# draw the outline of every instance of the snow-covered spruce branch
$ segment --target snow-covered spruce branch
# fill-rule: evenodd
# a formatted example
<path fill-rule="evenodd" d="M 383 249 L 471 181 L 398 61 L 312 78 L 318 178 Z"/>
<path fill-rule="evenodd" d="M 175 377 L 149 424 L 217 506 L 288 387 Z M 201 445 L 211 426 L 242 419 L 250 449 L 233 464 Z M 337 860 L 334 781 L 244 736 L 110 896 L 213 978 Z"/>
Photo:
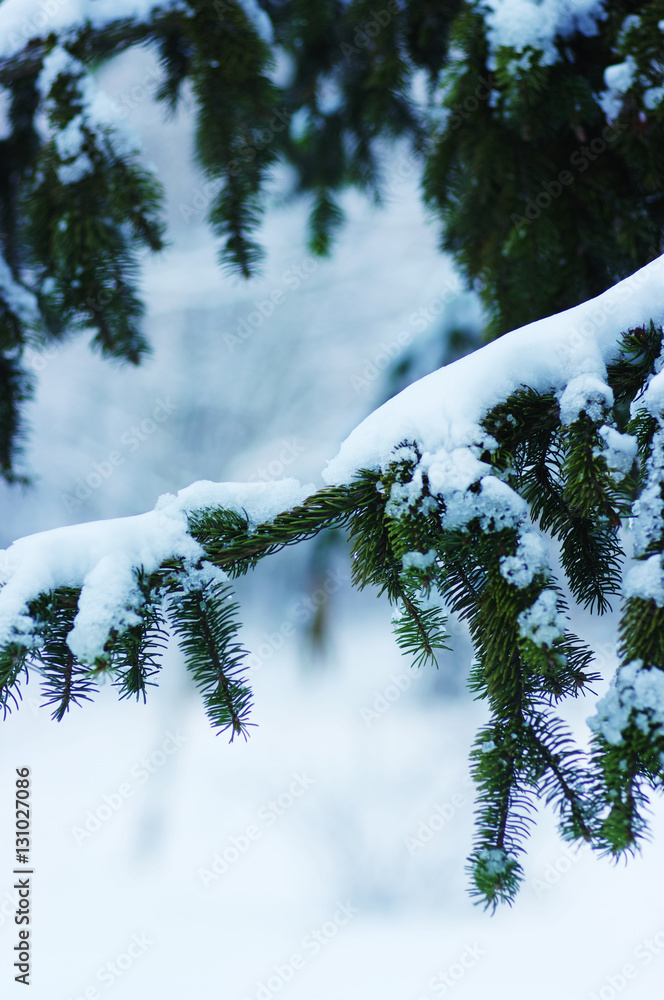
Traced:
<path fill-rule="evenodd" d="M 92 21 L 89 17 L 76 24 L 72 24 L 65 32 L 68 50 L 78 59 L 91 64 L 120 53 L 133 46 L 165 37 L 177 26 L 181 6 L 177 2 L 167 3 L 155 3 L 152 7 L 132 16 L 113 17 L 112 8 L 108 3 L 99 12 L 93 11 Z M 3 39 L 8 54 L 0 59 L 0 85 L 9 86 L 20 81 L 30 80 L 40 72 L 44 58 L 52 50 L 52 36 L 40 37 L 37 33 L 26 42 L 25 35 L 16 33 L 13 40 L 11 30 L 9 39 Z"/>
<path fill-rule="evenodd" d="M 143 697 L 154 678 L 168 627 L 176 634 L 215 728 L 246 736 L 252 702 L 231 582 L 265 556 L 334 525 L 348 528 L 355 586 L 373 585 L 394 603 L 397 642 L 421 665 L 446 646 L 445 608 L 467 620 L 476 651 L 470 688 L 489 703 L 491 719 L 478 735 L 471 757 L 479 790 L 476 843 L 469 863 L 474 891 L 489 907 L 513 898 L 523 874 L 519 860 L 538 799 L 553 804 L 565 839 L 582 839 L 614 855 L 635 849 L 645 831 L 644 808 L 649 790 L 661 787 L 664 750 L 664 384 L 661 325 L 664 318 L 664 258 L 660 258 L 594 300 L 514 332 L 409 387 L 359 424 L 324 471 L 327 487 L 317 490 L 292 480 L 263 484 L 197 484 L 162 498 L 149 514 L 46 531 L 19 540 L 0 555 L 0 700 L 6 710 L 18 702 L 29 671 L 41 676 L 45 699 L 60 720 L 72 703 L 92 696 L 98 674 L 109 676 L 124 696 Z M 570 632 L 562 584 L 549 563 L 545 534 L 560 543 L 560 570 L 576 600 L 601 614 L 621 589 L 622 535 L 631 509 L 636 560 L 626 577 L 618 645 L 622 663 L 594 718 L 591 754 L 578 747 L 554 707 L 562 698 L 579 694 L 592 682 L 592 651 Z"/>

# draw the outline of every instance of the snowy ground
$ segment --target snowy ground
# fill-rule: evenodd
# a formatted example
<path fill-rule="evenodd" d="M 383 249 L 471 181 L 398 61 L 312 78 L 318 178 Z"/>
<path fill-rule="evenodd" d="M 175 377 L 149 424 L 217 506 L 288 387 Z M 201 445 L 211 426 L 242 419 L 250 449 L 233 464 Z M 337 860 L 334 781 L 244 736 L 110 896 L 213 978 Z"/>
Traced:
<path fill-rule="evenodd" d="M 643 1000 L 660 996 L 664 917 L 651 902 L 664 871 L 657 845 L 624 869 L 563 848 L 547 821 L 536 834 L 527 866 L 527 881 L 514 907 L 491 918 L 468 902 L 462 869 L 471 836 L 472 796 L 464 760 L 482 711 L 469 701 L 436 697 L 430 674 L 412 677 L 387 635 L 385 609 L 377 610 L 361 598 L 362 622 L 345 605 L 338 625 L 333 669 L 303 678 L 291 647 L 275 653 L 255 675 L 257 729 L 248 743 L 228 745 L 212 736 L 195 693 L 186 686 L 176 655 L 168 658 L 161 686 L 146 707 L 116 703 L 111 691 L 57 727 L 31 699 L 4 726 L 1 788 L 9 801 L 14 767 L 29 763 L 34 775 L 34 995 L 40 998 L 114 997 L 131 1000 L 149 996 L 264 1000 L 282 994 L 290 1000 L 358 1000 L 374 995 L 389 1000 L 417 1000 L 445 995 L 445 976 L 456 997 L 587 999 L 630 967 L 634 974 L 621 994 Z M 8 862 L 0 895 L 2 977 L 6 979 L 15 932 Z M 12 857 L 8 824 L 2 824 L 1 857 Z M 130 964 L 125 956 L 135 934 L 143 944 Z M 257 649 L 265 639 L 260 628 L 249 635 Z"/>
<path fill-rule="evenodd" d="M 257 655 L 255 729 L 247 745 L 214 738 L 174 649 L 147 706 L 117 702 L 111 689 L 57 726 L 30 685 L 23 707 L 1 727 L 0 976 L 3 997 L 23 995 L 13 982 L 12 793 L 15 767 L 32 767 L 34 824 L 33 996 L 37 1000 L 135 1000 L 156 996 L 169 1000 L 366 1000 L 429 1000 L 446 995 L 473 1000 L 659 999 L 664 965 L 664 915 L 651 900 L 664 875 L 662 830 L 642 856 L 623 868 L 563 848 L 546 816 L 533 839 L 525 885 L 513 908 L 490 918 L 468 900 L 463 869 L 472 834 L 472 790 L 467 781 L 467 753 L 484 711 L 461 688 L 471 658 L 464 634 L 455 636 L 459 654 L 435 671 L 412 674 L 389 636 L 389 608 L 369 594 L 349 595 L 344 562 L 333 565 L 340 588 L 331 601 L 332 632 L 326 666 L 307 661 L 301 636 L 284 636 L 283 623 L 304 621 L 308 594 L 302 556 L 280 556 L 240 586 L 248 645 Z M 29 458 L 41 478 L 31 495 L 0 489 L 3 545 L 22 534 L 54 526 L 151 509 L 158 495 L 200 479 L 300 478 L 314 481 L 345 435 L 381 398 L 378 370 L 417 310 L 428 307 L 455 281 L 448 263 L 435 254 L 435 228 L 426 225 L 405 160 L 396 158 L 389 207 L 379 214 L 351 198 L 351 220 L 332 261 L 307 264 L 302 210 L 283 205 L 268 217 L 269 268 L 259 283 L 238 286 L 219 275 L 188 162 L 186 120 L 175 125 L 168 140 L 145 92 L 152 65 L 140 56 L 107 83 L 125 103 L 168 184 L 174 247 L 145 270 L 154 358 L 139 371 L 115 370 L 75 343 L 36 363 L 41 389 L 31 412 L 34 435 Z M 609 676 L 612 623 L 582 624 L 603 653 L 602 670 Z M 285 297 L 246 340 L 241 325 L 277 289 Z M 568 714 L 581 731 L 592 706 L 578 704 Z"/>

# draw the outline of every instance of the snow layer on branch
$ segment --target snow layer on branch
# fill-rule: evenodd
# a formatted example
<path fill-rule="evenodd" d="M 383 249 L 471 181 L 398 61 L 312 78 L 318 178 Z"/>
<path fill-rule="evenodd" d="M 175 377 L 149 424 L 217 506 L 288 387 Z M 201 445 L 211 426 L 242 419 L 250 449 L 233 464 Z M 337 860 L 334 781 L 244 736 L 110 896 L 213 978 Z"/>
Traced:
<path fill-rule="evenodd" d="M 62 74 L 74 77 L 83 108 L 81 112 L 69 121 L 63 129 L 54 128 L 52 132 L 58 156 L 63 162 L 57 171 L 61 183 L 75 183 L 92 170 L 92 163 L 85 150 L 87 139 L 84 129 L 93 135 L 99 144 L 102 137 L 108 138 L 112 133 L 113 144 L 118 154 L 127 158 L 140 150 L 140 143 L 137 136 L 127 124 L 119 121 L 118 108 L 100 88 L 85 66 L 61 46 L 57 44 L 44 60 L 37 84 L 47 112 L 51 110 L 51 91 L 58 77 Z M 45 138 L 52 137 L 49 131 Z"/>
<path fill-rule="evenodd" d="M 558 52 L 555 43 L 556 38 L 565 39 L 577 32 L 593 37 L 598 31 L 597 23 L 606 17 L 603 0 L 512 0 L 482 0 L 481 9 L 486 12 L 487 35 L 491 52 L 495 53 L 501 48 L 513 48 L 517 53 L 529 49 L 542 52 L 540 63 L 548 66 L 558 60 Z"/>
<path fill-rule="evenodd" d="M 395 445 L 404 440 L 417 442 L 424 452 L 452 454 L 456 448 L 477 450 L 486 436 L 479 423 L 489 410 L 525 384 L 540 392 L 563 392 L 574 378 L 591 376 L 603 387 L 606 381 L 606 363 L 616 357 L 621 334 L 630 328 L 664 321 L 664 257 L 659 258 L 597 297 L 568 310 L 524 326 L 412 384 L 373 412 L 351 433 L 322 474 L 328 485 L 349 483 L 359 469 L 378 470 L 386 464 Z"/>
<path fill-rule="evenodd" d="M 430 485 L 445 499 L 445 510 L 441 519 L 443 529 L 462 529 L 477 517 L 482 530 L 498 530 L 505 528 L 519 526 L 527 514 L 527 504 L 519 495 L 506 484 L 493 475 L 484 475 L 478 481 L 479 491 L 454 489 L 450 490 L 448 485 L 430 475 Z M 439 462 L 440 453 L 432 460 L 430 468 L 435 469 Z"/>
<path fill-rule="evenodd" d="M 564 615 L 558 611 L 558 596 L 553 590 L 545 589 L 540 594 L 532 606 L 521 613 L 518 617 L 518 622 L 521 635 L 539 646 L 552 646 L 555 641 L 564 637 L 566 622 Z"/>
<path fill-rule="evenodd" d="M 175 495 L 162 495 L 153 511 L 139 515 L 60 528 L 21 538 L 0 554 L 0 646 L 22 632 L 28 645 L 32 625 L 25 608 L 29 601 L 58 587 L 82 588 L 77 616 L 68 640 L 72 652 L 82 661 L 91 663 L 100 655 L 111 627 L 121 631 L 137 620 L 136 609 L 141 603 L 134 570 L 142 567 L 148 573 L 155 571 L 168 558 L 180 558 L 191 568 L 203 557 L 203 548 L 189 535 L 187 514 L 213 507 L 223 507 L 246 515 L 251 526 L 274 519 L 277 514 L 302 502 L 314 490 L 290 479 L 275 483 L 252 483 L 248 484 L 197 482 Z"/>
<path fill-rule="evenodd" d="M 664 502 L 662 498 L 662 487 L 664 483 L 664 429 L 660 429 L 653 435 L 651 452 L 646 464 L 647 477 L 644 487 L 632 507 L 632 518 L 631 525 L 635 546 L 635 554 L 639 556 L 644 554 L 650 544 L 661 540 L 664 524 Z M 637 587 L 637 579 L 645 580 L 643 570 L 632 579 L 632 586 Z"/>
<path fill-rule="evenodd" d="M 251 529 L 259 524 L 273 521 L 277 515 L 303 503 L 306 498 L 315 492 L 315 486 L 311 484 L 304 486 L 294 477 L 282 480 L 265 482 L 235 483 L 218 483 L 206 480 L 197 482 L 179 491 L 177 495 L 166 494 L 159 498 L 155 510 L 169 510 L 174 506 L 188 514 L 208 508 L 223 508 L 233 510 L 246 516 Z"/>
<path fill-rule="evenodd" d="M 435 563 L 437 555 L 436 550 L 432 549 L 425 554 L 417 551 L 407 552 L 402 558 L 402 565 L 404 572 L 413 568 L 424 571 Z"/>
<path fill-rule="evenodd" d="M 51 31 L 71 29 L 88 21 L 97 29 L 113 21 L 123 19 L 133 19 L 143 22 L 148 22 L 156 11 L 181 11 L 187 13 L 190 9 L 184 0 L 4 0 L 0 5 L 0 59 L 19 53 L 29 40 L 43 37 Z M 272 24 L 257 0 L 240 0 L 241 5 L 263 39 L 269 42 L 273 40 Z M 217 8 L 219 16 L 223 16 L 224 2 L 219 2 Z"/>
<path fill-rule="evenodd" d="M 635 436 L 618 432 L 615 428 L 606 425 L 599 428 L 598 434 L 603 440 L 605 447 L 600 453 L 603 457 L 614 481 L 621 482 L 630 471 L 636 459 L 638 451 L 638 442 Z"/>
<path fill-rule="evenodd" d="M 50 32 L 65 29 L 88 20 L 95 26 L 100 26 L 110 21 L 123 18 L 148 19 L 154 9 L 184 9 L 185 5 L 179 0 L 167 0 L 157 3 L 152 0 L 4 0 L 0 5 L 0 59 L 15 54 L 22 50 L 30 39 L 43 38 Z"/>
<path fill-rule="evenodd" d="M 549 568 L 546 543 L 542 537 L 534 530 L 530 528 L 525 528 L 520 535 L 515 556 L 504 556 L 500 562 L 500 573 L 510 583 L 520 589 L 525 589 L 530 585 L 536 575 L 548 572 Z"/>
<path fill-rule="evenodd" d="M 36 297 L 26 288 L 15 280 L 9 267 L 0 253 L 0 298 L 5 304 L 11 313 L 24 325 L 33 329 L 39 326 L 40 320 L 40 313 Z"/>
<path fill-rule="evenodd" d="M 659 607 L 664 607 L 664 575 L 661 555 L 656 553 L 644 561 L 638 562 L 628 573 L 625 581 L 624 590 L 626 598 L 635 597 L 652 601 Z"/>
<path fill-rule="evenodd" d="M 583 373 L 572 378 L 560 396 L 559 401 L 561 422 L 565 425 L 569 425 L 578 419 L 582 411 L 585 411 L 592 421 L 596 423 L 601 420 L 605 409 L 613 406 L 614 400 L 613 392 L 603 379 L 599 379 L 596 375 Z"/>
<path fill-rule="evenodd" d="M 616 120 L 621 110 L 624 96 L 630 89 L 635 79 L 637 71 L 637 66 L 633 56 L 628 56 L 625 62 L 608 67 L 605 71 L 604 78 L 607 89 L 600 94 L 599 102 L 606 116 L 608 123 Z"/>
<path fill-rule="evenodd" d="M 517 859 L 502 848 L 483 848 L 478 855 L 479 860 L 483 865 L 487 873 L 492 876 L 497 875 L 508 874 L 514 867 Z"/>
<path fill-rule="evenodd" d="M 615 745 L 622 742 L 624 730 L 632 719 L 644 734 L 664 735 L 664 671 L 657 668 L 644 668 L 642 661 L 635 660 L 620 667 L 606 695 L 598 702 L 596 715 L 587 720 L 592 731 L 601 736 L 609 743 Z"/>
<path fill-rule="evenodd" d="M 651 377 L 645 390 L 642 396 L 634 401 L 631 407 L 631 415 L 634 416 L 641 409 L 645 409 L 654 419 L 659 419 L 664 417 L 664 370 L 660 370 Z"/>

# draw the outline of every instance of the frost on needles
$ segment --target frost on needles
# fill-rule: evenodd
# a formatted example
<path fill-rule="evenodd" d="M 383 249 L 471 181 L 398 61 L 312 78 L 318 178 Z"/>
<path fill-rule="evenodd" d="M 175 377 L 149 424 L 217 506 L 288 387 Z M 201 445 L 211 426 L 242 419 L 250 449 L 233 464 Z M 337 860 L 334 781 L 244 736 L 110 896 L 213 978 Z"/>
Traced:
<path fill-rule="evenodd" d="M 523 877 L 520 859 L 539 800 L 554 806 L 562 836 L 616 856 L 636 850 L 646 831 L 645 811 L 650 790 L 661 788 L 664 758 L 664 366 L 664 260 L 663 256 L 593 300 L 513 332 L 412 385 L 374 412 L 356 428 L 324 471 L 325 488 L 304 487 L 294 480 L 265 484 L 199 483 L 161 499 L 149 514 L 51 530 L 18 540 L 0 555 L 0 701 L 5 713 L 18 704 L 30 671 L 37 675 L 54 717 L 61 720 L 72 704 L 91 697 L 100 674 L 111 679 L 122 697 L 143 697 L 155 680 L 168 630 L 177 637 L 216 730 L 247 737 L 252 697 L 232 589 L 234 578 L 251 570 L 261 558 L 333 526 L 345 526 L 351 542 L 353 583 L 361 589 L 370 583 L 393 602 L 396 640 L 418 668 L 433 663 L 446 646 L 445 611 L 452 611 L 468 622 L 475 650 L 470 689 L 489 704 L 490 720 L 478 733 L 470 758 L 477 789 L 476 841 L 469 862 L 472 893 L 489 907 L 512 900 Z M 591 751 L 577 745 L 555 708 L 561 699 L 583 693 L 593 679 L 593 652 L 569 631 L 563 579 L 579 604 L 601 615 L 615 596 L 623 602 L 618 639 L 620 667 L 591 721 Z M 635 560 L 622 585 L 623 539 L 631 529 Z M 549 565 L 547 536 L 559 544 L 560 566 Z"/>

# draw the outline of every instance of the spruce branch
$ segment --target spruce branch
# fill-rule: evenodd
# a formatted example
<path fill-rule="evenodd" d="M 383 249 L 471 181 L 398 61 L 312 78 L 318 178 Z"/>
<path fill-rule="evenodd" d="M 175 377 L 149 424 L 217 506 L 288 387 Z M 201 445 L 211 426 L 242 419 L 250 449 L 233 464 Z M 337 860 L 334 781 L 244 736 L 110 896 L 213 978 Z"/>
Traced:
<path fill-rule="evenodd" d="M 163 610 L 155 604 L 159 590 L 153 579 L 140 570 L 137 574 L 138 585 L 143 596 L 143 603 L 135 610 L 140 619 L 139 624 L 131 625 L 119 634 L 111 634 L 106 645 L 106 650 L 110 659 L 110 666 L 115 676 L 114 685 L 118 687 L 120 699 L 135 697 L 137 701 L 142 697 L 144 704 L 147 699 L 147 688 L 156 684 L 154 678 L 160 670 L 163 653 L 167 645 L 168 637 L 163 618 Z"/>
<path fill-rule="evenodd" d="M 205 547 L 207 558 L 215 565 L 235 575 L 245 572 L 254 566 L 258 560 L 279 550 L 285 546 L 294 544 L 317 534 L 325 528 L 342 526 L 351 522 L 351 535 L 353 525 L 374 499 L 376 478 L 370 474 L 359 474 L 351 486 L 322 489 L 291 510 L 281 513 L 268 523 L 250 528 L 248 519 L 232 512 L 210 510 L 192 514 L 190 518 L 190 529 L 193 537 Z"/>
<path fill-rule="evenodd" d="M 470 895 L 493 911 L 503 902 L 512 903 L 523 878 L 523 869 L 518 859 L 534 821 L 535 801 L 532 789 L 523 786 L 520 780 L 521 758 L 517 732 L 497 720 L 480 730 L 471 753 L 471 772 L 477 787 L 475 846 L 468 860 L 467 870 L 471 879 Z"/>
<path fill-rule="evenodd" d="M 101 30 L 95 29 L 88 21 L 73 29 L 67 40 L 67 49 L 80 61 L 87 64 L 94 64 L 119 54 L 136 45 L 145 44 L 172 30 L 182 19 L 180 14 L 172 9 L 154 7 L 149 21 L 143 22 L 134 18 L 120 18 L 106 22 Z M 52 40 L 37 37 L 29 40 L 23 50 L 0 60 L 0 85 L 6 87 L 37 76 L 41 69 L 44 59 L 52 47 Z"/>
<path fill-rule="evenodd" d="M 69 588 L 61 588 L 42 600 L 38 611 L 37 632 L 40 638 L 40 644 L 35 653 L 35 663 L 43 681 L 42 692 L 45 706 L 53 705 L 52 719 L 62 721 L 72 704 L 79 705 L 84 701 L 90 701 L 97 688 L 90 667 L 77 662 L 67 643 L 67 637 L 71 630 L 77 609 L 76 594 Z"/>
<path fill-rule="evenodd" d="M 406 592 L 402 591 L 403 612 L 398 609 L 393 617 L 394 631 L 397 644 L 404 654 L 413 657 L 412 666 L 418 668 L 428 663 L 438 666 L 436 655 L 436 649 L 451 651 L 446 642 L 450 638 L 446 630 L 446 619 L 441 609 L 435 607 L 421 608 L 414 597 L 409 597 Z"/>
<path fill-rule="evenodd" d="M 566 839 L 575 840 L 581 838 L 588 843 L 592 840 L 594 832 L 592 823 L 594 808 L 585 788 L 587 763 L 582 753 L 574 743 L 569 732 L 560 719 L 538 712 L 529 718 L 525 733 L 527 743 L 532 743 L 532 759 L 535 764 L 535 779 L 539 793 L 546 803 L 555 802 L 561 818 L 560 829 Z"/>
<path fill-rule="evenodd" d="M 248 736 L 248 728 L 255 724 L 247 721 L 253 699 L 246 677 L 247 669 L 244 663 L 246 652 L 236 640 L 239 625 L 236 619 L 237 605 L 231 602 L 231 591 L 227 585 L 211 583 L 198 590 L 174 590 L 169 596 L 168 615 L 185 657 L 186 664 L 203 696 L 211 723 L 222 732 L 229 730 L 231 743 L 236 735 Z"/>
<path fill-rule="evenodd" d="M 12 710 L 12 704 L 16 709 L 22 697 L 20 685 L 22 679 L 28 680 L 28 649 L 22 644 L 15 642 L 10 642 L 0 650 L 0 704 L 3 714 L 3 721 Z"/>

